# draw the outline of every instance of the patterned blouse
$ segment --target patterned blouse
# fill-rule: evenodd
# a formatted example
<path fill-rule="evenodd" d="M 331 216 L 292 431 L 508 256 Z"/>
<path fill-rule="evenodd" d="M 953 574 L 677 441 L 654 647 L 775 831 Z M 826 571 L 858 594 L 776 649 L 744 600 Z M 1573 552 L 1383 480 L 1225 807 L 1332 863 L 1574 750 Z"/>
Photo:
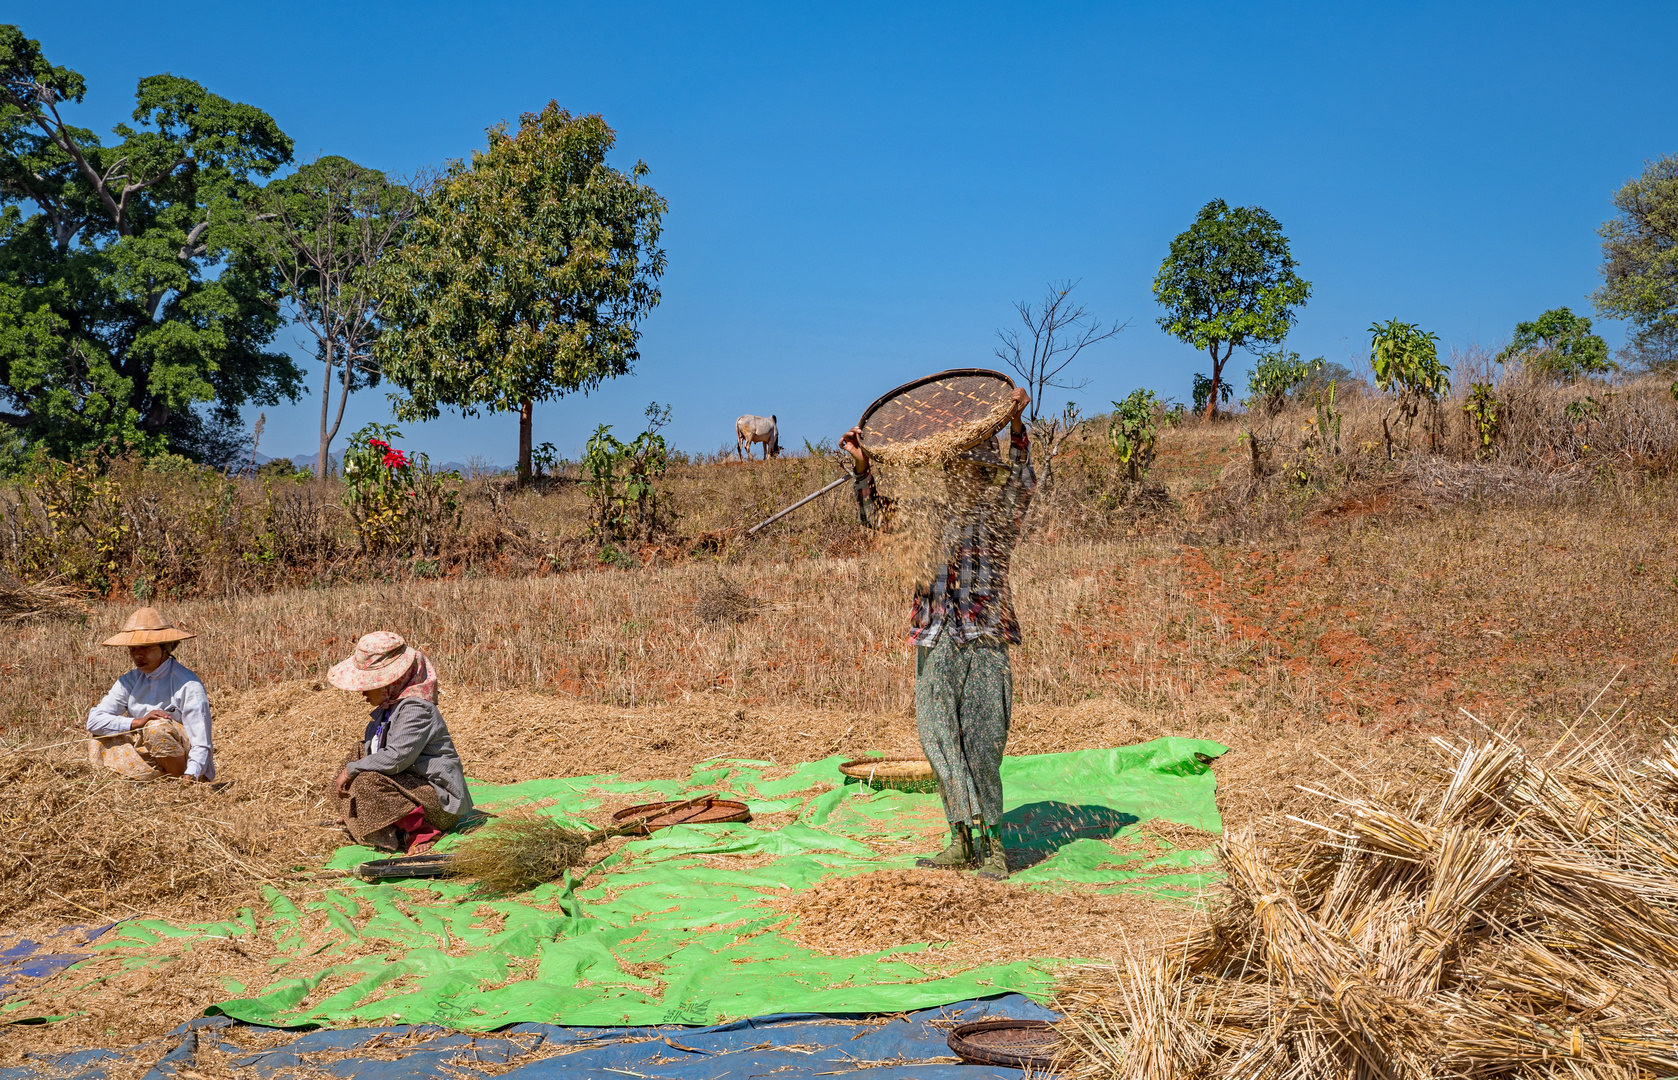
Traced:
<path fill-rule="evenodd" d="M 1022 520 L 1037 483 L 1030 460 L 1028 432 L 1010 436 L 1008 478 L 995 499 L 985 500 L 973 513 L 947 523 L 945 532 L 946 572 L 917 586 L 912 603 L 909 638 L 913 645 L 930 648 L 947 629 L 960 644 L 984 637 L 996 637 L 1013 644 L 1022 640 L 1007 578 L 1011 551 L 1020 534 Z M 871 470 L 852 481 L 862 523 L 872 528 L 882 528 L 882 505 Z"/>

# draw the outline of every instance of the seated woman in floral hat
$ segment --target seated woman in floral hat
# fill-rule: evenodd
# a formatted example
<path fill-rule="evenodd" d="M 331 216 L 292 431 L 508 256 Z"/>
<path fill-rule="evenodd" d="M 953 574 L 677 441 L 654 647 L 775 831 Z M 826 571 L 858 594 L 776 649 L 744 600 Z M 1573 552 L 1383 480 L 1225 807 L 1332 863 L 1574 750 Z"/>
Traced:
<path fill-rule="evenodd" d="M 102 642 L 105 647 L 127 647 L 134 668 L 120 677 L 87 717 L 90 763 L 109 768 L 129 778 L 147 780 L 171 776 L 206 782 L 214 778 L 210 707 L 202 681 L 172 656 L 179 642 L 197 636 L 168 622 L 156 608 L 141 608 L 128 617 L 120 632 Z"/>
<path fill-rule="evenodd" d="M 340 689 L 362 693 L 373 709 L 362 740 L 362 756 L 346 762 L 334 783 L 341 819 L 356 842 L 382 850 L 421 854 L 473 809 L 461 762 L 437 703 L 437 676 L 426 656 L 395 633 L 380 631 L 361 637 L 350 657 L 330 668 L 327 680 Z"/>

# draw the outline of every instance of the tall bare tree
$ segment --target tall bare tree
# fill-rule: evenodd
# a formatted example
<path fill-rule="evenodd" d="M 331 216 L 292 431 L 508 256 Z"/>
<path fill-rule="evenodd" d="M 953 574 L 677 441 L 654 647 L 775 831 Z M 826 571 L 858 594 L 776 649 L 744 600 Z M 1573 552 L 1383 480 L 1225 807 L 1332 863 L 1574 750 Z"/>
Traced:
<path fill-rule="evenodd" d="M 1105 326 L 1084 306 L 1071 298 L 1078 281 L 1051 282 L 1042 301 L 1035 305 L 1023 300 L 1014 305 L 1022 326 L 997 330 L 999 345 L 992 351 L 1017 374 L 1032 400 L 1025 418 L 1039 449 L 1040 483 L 1046 487 L 1051 483 L 1054 458 L 1079 419 L 1077 406 L 1070 402 L 1058 415 L 1044 410 L 1046 392 L 1054 388 L 1074 392 L 1088 386 L 1088 378 L 1068 379 L 1064 374 L 1085 349 L 1115 337 L 1127 327 L 1129 321 Z"/>
<path fill-rule="evenodd" d="M 328 156 L 304 166 L 292 175 L 270 184 L 254 202 L 245 227 L 247 239 L 275 276 L 275 286 L 296 321 L 314 337 L 317 358 L 323 365 L 317 476 L 325 479 L 331 468 L 330 446 L 340 428 L 348 397 L 353 391 L 377 384 L 380 374 L 372 350 L 381 330 L 379 296 L 373 286 L 373 270 L 384 253 L 397 241 L 418 206 L 419 196 L 410 189 L 342 157 Z M 333 382 L 339 384 L 336 408 L 332 408 Z"/>

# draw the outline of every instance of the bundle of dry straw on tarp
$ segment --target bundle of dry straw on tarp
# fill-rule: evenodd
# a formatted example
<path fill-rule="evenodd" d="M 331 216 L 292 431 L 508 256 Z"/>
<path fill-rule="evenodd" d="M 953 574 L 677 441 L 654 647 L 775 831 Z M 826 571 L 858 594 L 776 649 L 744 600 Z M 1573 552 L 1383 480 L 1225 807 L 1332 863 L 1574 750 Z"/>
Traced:
<path fill-rule="evenodd" d="M 1640 761 L 1600 734 L 1534 757 L 1504 739 L 1458 746 L 1436 740 L 1442 756 L 1436 773 L 1393 795 L 1322 793 L 1334 810 L 1261 842 L 1251 830 L 1228 835 L 1221 848 L 1230 896 L 1208 923 L 1159 953 L 1116 967 L 1076 969 L 1060 986 L 1075 1075 L 1124 1078 L 1217 1077 L 1265 1078 L 1648 1077 L 1678 1075 L 1678 739 Z"/>

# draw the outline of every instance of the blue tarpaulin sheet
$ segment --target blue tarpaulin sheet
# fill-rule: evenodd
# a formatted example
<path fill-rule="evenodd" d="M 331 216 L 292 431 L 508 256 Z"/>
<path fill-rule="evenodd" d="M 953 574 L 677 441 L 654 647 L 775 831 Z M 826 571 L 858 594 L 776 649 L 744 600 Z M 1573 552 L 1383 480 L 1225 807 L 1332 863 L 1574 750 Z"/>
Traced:
<path fill-rule="evenodd" d="M 168 1080 L 191 1072 L 200 1052 L 214 1052 L 219 1062 L 260 1080 L 284 1070 L 302 1067 L 360 1080 L 457 1080 L 462 1073 L 493 1072 L 509 1080 L 556 1080 L 561 1077 L 619 1080 L 626 1075 L 651 1080 L 735 1080 L 772 1075 L 778 1080 L 795 1080 L 860 1072 L 869 1080 L 1019 1080 L 1020 1070 L 955 1062 L 947 1044 L 948 1031 L 958 1023 L 999 1018 L 1054 1020 L 1058 1015 L 1021 995 L 1013 994 L 902 1014 L 888 1021 L 795 1013 L 747 1019 L 710 1027 L 577 1028 L 524 1022 L 493 1034 L 455 1032 L 425 1025 L 309 1031 L 282 1045 L 251 1053 L 226 1038 L 238 1023 L 226 1017 L 201 1018 L 172 1032 L 180 1044 L 157 1061 L 144 1080 Z M 102 1080 L 121 1052 L 98 1050 L 35 1057 L 30 1066 L 0 1070 L 0 1080 Z M 506 1063 L 544 1050 L 558 1053 L 506 1070 Z"/>

